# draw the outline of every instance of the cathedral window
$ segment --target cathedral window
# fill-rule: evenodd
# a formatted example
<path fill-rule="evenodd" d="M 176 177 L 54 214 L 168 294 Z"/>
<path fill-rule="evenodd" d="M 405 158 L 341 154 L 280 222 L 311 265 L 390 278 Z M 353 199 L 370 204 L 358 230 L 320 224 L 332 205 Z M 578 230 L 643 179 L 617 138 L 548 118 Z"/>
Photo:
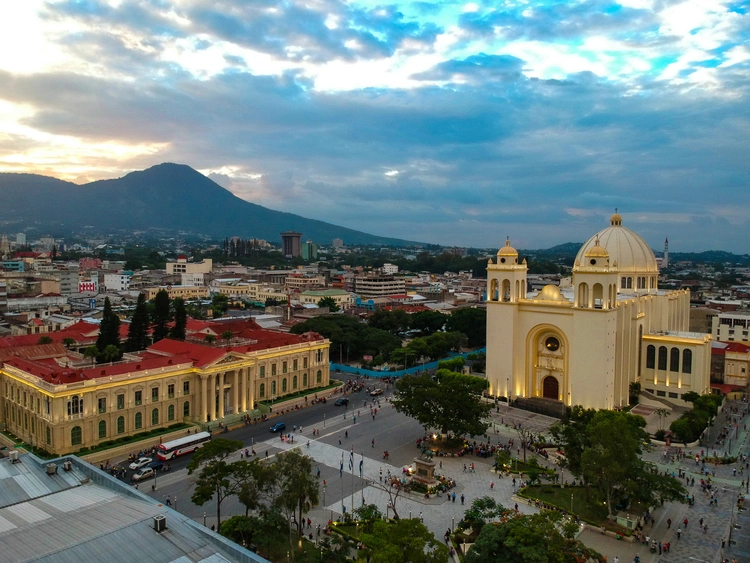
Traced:
<path fill-rule="evenodd" d="M 674 347 L 670 351 L 670 371 L 675 372 L 679 372 L 679 365 L 680 353 L 678 348 Z"/>
<path fill-rule="evenodd" d="M 660 370 L 667 370 L 667 348 L 663 346 L 659 347 L 658 368 Z"/>
<path fill-rule="evenodd" d="M 692 351 L 688 349 L 683 350 L 683 355 L 682 372 L 688 374 L 692 373 Z"/>
<path fill-rule="evenodd" d="M 655 369 L 655 356 L 656 351 L 654 345 L 649 345 L 647 348 L 647 352 L 646 365 L 647 369 Z"/>
<path fill-rule="evenodd" d="M 560 346 L 559 340 L 556 337 L 552 336 L 547 338 L 545 342 L 545 346 L 548 350 L 553 352 L 558 350 Z"/>

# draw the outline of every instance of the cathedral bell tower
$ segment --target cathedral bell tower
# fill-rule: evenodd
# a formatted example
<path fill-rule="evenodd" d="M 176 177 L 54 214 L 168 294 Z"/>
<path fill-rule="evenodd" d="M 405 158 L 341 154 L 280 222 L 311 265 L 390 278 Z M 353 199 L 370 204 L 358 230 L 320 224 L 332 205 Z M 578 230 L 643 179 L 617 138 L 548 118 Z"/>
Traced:
<path fill-rule="evenodd" d="M 521 299 L 525 298 L 527 287 L 526 283 L 527 273 L 527 264 L 525 259 L 522 264 L 518 264 L 519 254 L 510 244 L 509 239 L 506 239 L 506 244 L 497 253 L 496 261 L 489 260 L 487 268 L 488 275 L 487 296 L 487 302 L 516 303 Z"/>
<path fill-rule="evenodd" d="M 608 251 L 601 246 L 597 237 L 594 245 L 585 252 L 582 262 L 577 260 L 573 269 L 573 283 L 575 290 L 574 307 L 584 309 L 602 309 L 607 310 L 617 308 L 617 289 L 618 271 L 616 262 L 610 266 L 610 257 Z"/>

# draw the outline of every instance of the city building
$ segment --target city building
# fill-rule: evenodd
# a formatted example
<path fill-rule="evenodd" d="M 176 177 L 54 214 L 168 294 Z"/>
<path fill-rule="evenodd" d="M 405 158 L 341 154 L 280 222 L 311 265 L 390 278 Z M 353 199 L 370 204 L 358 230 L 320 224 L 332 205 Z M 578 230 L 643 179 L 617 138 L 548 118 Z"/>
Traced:
<path fill-rule="evenodd" d="M 145 294 L 147 300 L 152 300 L 160 290 L 166 290 L 170 299 L 178 298 L 178 297 L 184 300 L 197 299 L 207 299 L 209 296 L 209 288 L 206 286 L 194 286 L 168 285 L 166 286 L 143 288 L 140 292 Z"/>
<path fill-rule="evenodd" d="M 302 390 L 323 387 L 329 384 L 328 340 L 315 333 L 296 335 L 262 329 L 251 319 L 225 321 L 191 321 L 187 341 L 161 340 L 143 352 L 127 355 L 121 363 L 92 366 L 90 360 L 75 352 L 64 350 L 52 358 L 47 354 L 31 358 L 18 356 L 7 358 L 0 368 L 0 420 L 8 431 L 51 452 L 62 455 L 123 436 L 158 428 L 164 428 L 181 421 L 207 422 L 253 409 L 259 401 L 273 401 Z M 55 342 L 73 329 L 51 334 Z M 210 333 L 216 340 L 216 346 L 208 345 L 204 339 Z M 232 333 L 232 339 L 225 341 L 223 334 Z"/>
<path fill-rule="evenodd" d="M 213 267 L 211 259 L 205 259 L 198 263 L 188 262 L 186 255 L 179 255 L 177 261 L 178 262 L 166 262 L 166 270 L 167 274 L 202 273 L 207 274 L 211 272 Z"/>
<path fill-rule="evenodd" d="M 19 245 L 25 245 L 26 243 L 26 234 L 24 233 L 20 233 L 16 234 L 16 244 Z"/>
<path fill-rule="evenodd" d="M 64 266 L 61 266 L 51 272 L 53 275 L 60 280 L 59 292 L 64 295 L 70 295 L 78 292 L 78 288 L 80 279 L 80 273 L 79 266 L 76 262 L 75 264 L 68 264 Z"/>
<path fill-rule="evenodd" d="M 302 292 L 299 296 L 300 303 L 305 304 L 317 304 L 322 298 L 330 298 L 334 300 L 337 306 L 343 310 L 351 307 L 353 302 L 351 294 L 341 289 L 328 289 L 324 290 L 310 290 Z"/>
<path fill-rule="evenodd" d="M 80 279 L 78 286 L 78 293 L 98 293 L 99 287 L 98 277 L 94 277 L 90 279 Z"/>
<path fill-rule="evenodd" d="M 562 405 L 582 405 L 587 408 L 614 408 L 629 405 L 629 384 L 639 382 L 643 390 L 682 406 L 685 392 L 708 393 L 710 388 L 711 335 L 689 332 L 689 290 L 661 290 L 658 286 L 658 269 L 654 254 L 642 238 L 622 225 L 622 217 L 616 213 L 610 218 L 610 226 L 595 234 L 581 247 L 575 260 L 571 287 L 561 289 L 549 284 L 538 292 L 527 293 L 527 266 L 508 242 L 487 265 L 487 375 L 492 395 L 535 400 L 552 408 Z"/>
<path fill-rule="evenodd" d="M 265 559 L 218 534 L 158 500 L 151 498 L 124 482 L 73 455 L 47 461 L 28 453 L 21 453 L 15 461 L 8 457 L 0 458 L 0 498 L 2 558 L 3 563 L 96 561 L 117 562 L 146 562 L 153 561 L 183 563 L 194 561 L 202 563 L 269 563 Z"/>
<path fill-rule="evenodd" d="M 181 285 L 186 286 L 203 286 L 207 284 L 205 282 L 207 274 L 201 272 L 199 273 L 185 273 L 181 274 Z"/>
<path fill-rule="evenodd" d="M 711 317 L 711 334 L 715 340 L 726 342 L 750 342 L 750 311 L 738 311 L 734 312 L 723 312 Z"/>
<path fill-rule="evenodd" d="M 123 273 L 116 273 L 110 274 L 104 274 L 104 287 L 106 291 L 113 292 L 127 291 L 130 287 L 130 283 L 131 275 Z"/>
<path fill-rule="evenodd" d="M 342 239 L 340 238 L 336 238 L 332 240 L 332 246 L 334 250 L 338 250 L 343 248 L 344 247 L 344 243 Z"/>
<path fill-rule="evenodd" d="M 325 287 L 326 283 L 325 277 L 321 275 L 310 276 L 299 274 L 293 274 L 286 277 L 284 284 L 287 289 L 298 291 L 304 291 L 310 289 Z"/>
<path fill-rule="evenodd" d="M 388 275 L 392 275 L 398 273 L 399 269 L 397 265 L 392 264 L 388 263 L 385 263 L 381 269 L 383 273 L 384 274 Z"/>
<path fill-rule="evenodd" d="M 391 276 L 379 275 L 370 275 L 366 276 L 358 276 L 354 277 L 354 293 L 358 294 L 361 298 L 366 299 L 381 297 L 406 293 L 404 279 Z"/>
<path fill-rule="evenodd" d="M 308 261 L 317 260 L 318 256 L 319 245 L 312 241 L 308 240 L 302 245 L 301 250 L 301 255 L 303 259 Z"/>
<path fill-rule="evenodd" d="M 281 233 L 282 241 L 282 254 L 286 257 L 300 257 L 301 253 L 301 239 L 302 233 L 291 231 L 285 231 Z"/>

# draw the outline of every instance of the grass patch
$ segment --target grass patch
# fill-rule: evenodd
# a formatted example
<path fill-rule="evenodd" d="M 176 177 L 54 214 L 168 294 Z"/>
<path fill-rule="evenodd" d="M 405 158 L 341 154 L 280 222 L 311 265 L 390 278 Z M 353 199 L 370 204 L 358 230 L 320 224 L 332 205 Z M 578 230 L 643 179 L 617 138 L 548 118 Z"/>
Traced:
<path fill-rule="evenodd" d="M 548 485 L 536 485 L 523 488 L 518 494 L 522 497 L 542 502 L 562 510 L 571 511 L 572 505 L 572 513 L 577 515 L 584 521 L 598 527 L 604 526 L 622 533 L 624 529 L 615 525 L 607 519 L 608 513 L 606 505 L 600 500 L 598 490 L 590 488 L 590 501 L 587 501 L 585 487 L 574 486 L 563 487 Z"/>

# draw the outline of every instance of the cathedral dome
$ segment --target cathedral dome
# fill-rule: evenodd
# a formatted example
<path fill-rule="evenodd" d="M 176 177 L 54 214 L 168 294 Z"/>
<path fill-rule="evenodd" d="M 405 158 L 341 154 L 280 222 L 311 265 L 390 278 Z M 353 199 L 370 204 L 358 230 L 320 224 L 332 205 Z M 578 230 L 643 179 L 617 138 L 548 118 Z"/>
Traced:
<path fill-rule="evenodd" d="M 610 262 L 621 273 L 650 274 L 658 272 L 658 266 L 653 252 L 647 243 L 638 235 L 622 225 L 622 217 L 616 213 L 610 218 L 610 226 L 597 233 L 584 243 L 576 257 L 576 263 L 583 264 L 585 258 L 590 256 L 594 253 L 602 254 L 596 247 L 604 249 L 609 254 Z"/>
<path fill-rule="evenodd" d="M 565 302 L 569 302 L 561 293 L 558 287 L 554 285 L 549 284 L 544 286 L 537 296 L 533 298 L 535 300 L 552 301 Z"/>
<path fill-rule="evenodd" d="M 505 246 L 498 250 L 497 256 L 502 256 L 517 257 L 518 253 L 516 249 L 513 248 L 510 244 L 509 238 L 507 238 Z"/>

